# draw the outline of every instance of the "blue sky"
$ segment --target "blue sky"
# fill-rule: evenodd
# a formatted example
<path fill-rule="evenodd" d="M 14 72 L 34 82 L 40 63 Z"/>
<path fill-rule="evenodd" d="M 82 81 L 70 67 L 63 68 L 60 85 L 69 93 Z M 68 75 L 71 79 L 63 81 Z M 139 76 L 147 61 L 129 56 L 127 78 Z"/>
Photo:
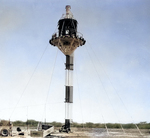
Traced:
<path fill-rule="evenodd" d="M 1 96 L 0 105 L 0 119 L 22 120 L 33 119 L 42 121 L 46 118 L 49 121 L 57 121 L 64 122 L 65 114 L 64 96 L 65 74 L 65 56 L 54 47 L 49 44 L 52 34 L 57 31 L 57 22 L 65 12 L 65 5 L 71 5 L 71 10 L 75 18 L 78 22 L 78 32 L 81 32 L 87 43 L 75 51 L 74 88 L 73 121 L 78 122 L 120 122 L 124 123 L 145 121 L 150 122 L 149 116 L 150 114 L 150 103 L 149 99 L 150 95 L 150 46 L 150 0 L 85 0 L 79 1 L 73 0 L 2 0 L 0 2 L 0 89 Z"/>

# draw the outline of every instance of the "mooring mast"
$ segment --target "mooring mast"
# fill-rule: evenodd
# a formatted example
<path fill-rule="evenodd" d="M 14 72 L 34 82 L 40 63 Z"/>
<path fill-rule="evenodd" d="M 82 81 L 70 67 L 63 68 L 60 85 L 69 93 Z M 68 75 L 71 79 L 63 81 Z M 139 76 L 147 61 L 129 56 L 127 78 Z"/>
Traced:
<path fill-rule="evenodd" d="M 70 5 L 67 5 L 66 8 L 66 13 L 58 22 L 58 33 L 53 34 L 51 39 L 49 41 L 50 44 L 54 46 L 57 46 L 61 52 L 62 51 L 66 56 L 66 64 L 65 62 L 66 70 L 66 74 L 65 93 L 65 124 L 60 131 L 66 131 L 66 132 L 70 131 L 70 125 L 72 118 L 72 113 L 73 95 L 73 70 L 74 52 L 77 47 L 84 45 L 86 41 L 84 39 L 77 31 L 77 24 L 78 24 L 77 20 L 73 19 L 73 15 L 70 10 L 71 9 Z"/>

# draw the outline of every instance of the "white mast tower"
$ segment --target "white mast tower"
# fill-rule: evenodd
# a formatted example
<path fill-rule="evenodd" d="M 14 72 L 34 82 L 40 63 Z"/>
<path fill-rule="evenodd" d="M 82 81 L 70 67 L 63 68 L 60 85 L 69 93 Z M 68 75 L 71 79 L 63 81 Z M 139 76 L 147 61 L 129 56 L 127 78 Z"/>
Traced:
<path fill-rule="evenodd" d="M 60 131 L 64 131 L 67 132 L 71 131 L 70 126 L 70 125 L 72 118 L 72 113 L 73 95 L 73 72 L 74 56 L 74 52 L 77 47 L 84 45 L 86 41 L 85 41 L 83 37 L 78 35 L 77 32 L 77 20 L 73 19 L 73 15 L 70 10 L 71 9 L 70 5 L 67 5 L 66 8 L 66 13 L 58 22 L 58 33 L 53 34 L 52 37 L 49 42 L 51 45 L 56 46 L 58 47 L 60 51 L 65 54 L 66 58 L 66 62 L 65 64 L 66 68 L 66 72 L 65 91 L 65 123 L 60 130 Z"/>

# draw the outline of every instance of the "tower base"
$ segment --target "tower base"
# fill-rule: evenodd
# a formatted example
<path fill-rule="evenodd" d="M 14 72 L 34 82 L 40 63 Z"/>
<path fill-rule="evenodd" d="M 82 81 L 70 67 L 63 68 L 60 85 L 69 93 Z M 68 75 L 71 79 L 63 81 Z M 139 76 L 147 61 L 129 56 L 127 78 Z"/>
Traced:
<path fill-rule="evenodd" d="M 59 132 L 67 132 L 67 133 L 71 132 L 70 125 L 70 119 L 65 119 L 65 125 L 62 126 L 59 130 Z"/>

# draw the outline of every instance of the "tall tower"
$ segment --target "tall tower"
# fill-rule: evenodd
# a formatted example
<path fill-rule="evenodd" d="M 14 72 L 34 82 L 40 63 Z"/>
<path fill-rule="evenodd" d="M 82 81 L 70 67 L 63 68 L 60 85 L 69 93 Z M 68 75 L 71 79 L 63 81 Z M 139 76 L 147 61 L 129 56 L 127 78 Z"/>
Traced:
<path fill-rule="evenodd" d="M 66 131 L 66 132 L 70 131 L 70 125 L 72 118 L 72 113 L 73 95 L 73 74 L 74 56 L 74 51 L 75 51 L 77 47 L 84 45 L 86 41 L 84 39 L 77 31 L 77 26 L 78 22 L 73 17 L 73 15 L 70 10 L 71 8 L 68 4 L 66 7 L 66 13 L 58 22 L 58 32 L 52 35 L 52 37 L 49 41 L 50 44 L 57 47 L 66 57 L 66 61 L 65 65 L 66 69 L 65 94 L 65 125 L 63 126 L 62 127 L 60 131 Z"/>

